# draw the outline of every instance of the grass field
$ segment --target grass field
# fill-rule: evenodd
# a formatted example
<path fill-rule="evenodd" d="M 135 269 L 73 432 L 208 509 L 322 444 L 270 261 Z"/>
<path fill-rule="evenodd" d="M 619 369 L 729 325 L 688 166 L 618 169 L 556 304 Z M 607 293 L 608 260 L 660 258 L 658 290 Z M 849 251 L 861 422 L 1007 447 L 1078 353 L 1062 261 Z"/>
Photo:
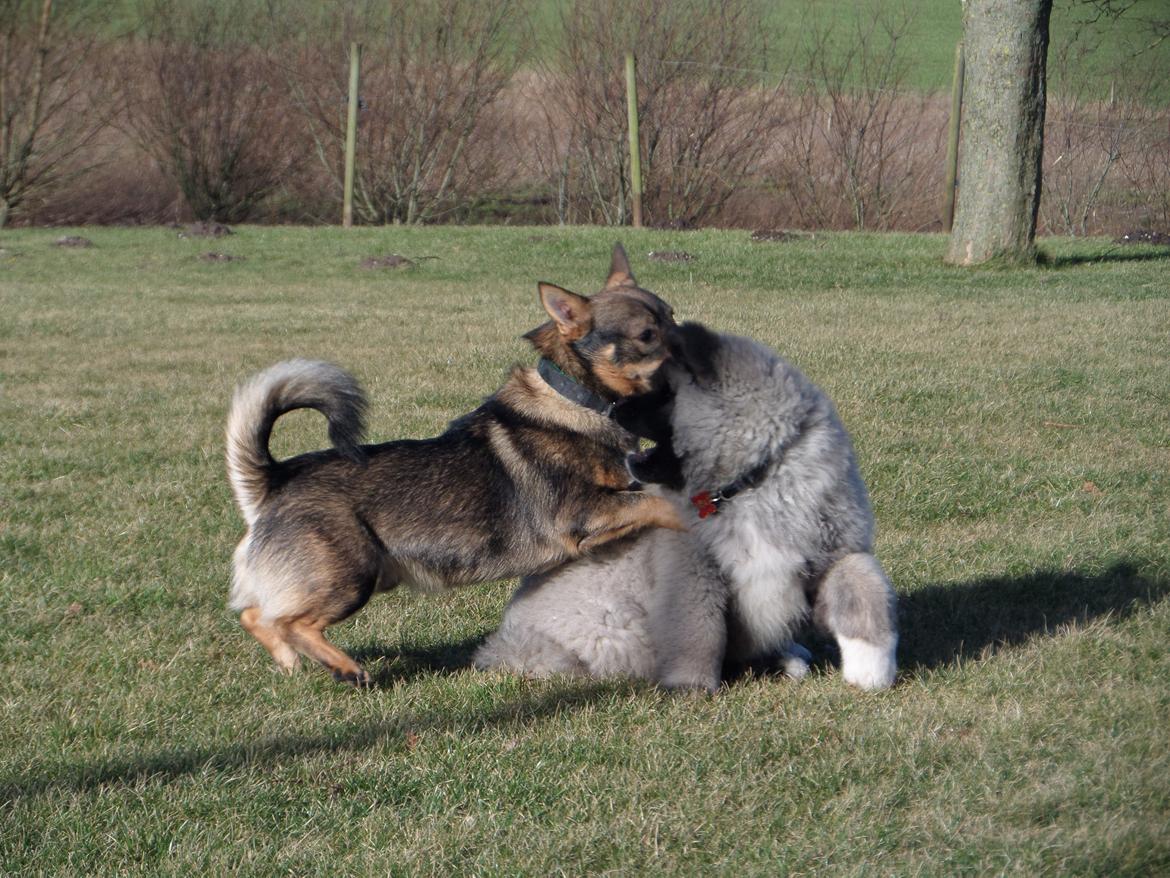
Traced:
<path fill-rule="evenodd" d="M 779 67 L 794 53 L 798 53 L 807 26 L 823 27 L 830 23 L 844 35 L 872 21 L 884 11 L 896 20 L 903 11 L 911 22 L 898 56 L 905 65 L 907 86 L 916 90 L 948 92 L 952 84 L 955 46 L 962 37 L 962 3 L 957 0 L 788 0 L 770 5 L 779 36 L 773 58 Z M 1093 9 L 1080 0 L 1055 0 L 1050 20 L 1049 88 L 1056 90 L 1065 87 L 1084 88 L 1087 99 L 1107 99 L 1112 81 L 1122 93 L 1140 77 L 1135 74 L 1134 56 L 1154 39 L 1141 22 L 1148 17 L 1165 18 L 1165 0 L 1136 0 L 1127 13 L 1115 21 L 1104 17 L 1094 20 Z M 1144 71 L 1154 64 L 1165 66 L 1165 51 L 1145 53 L 1137 67 Z M 1059 49 L 1071 43 L 1077 46 L 1066 69 L 1055 62 Z"/>
<path fill-rule="evenodd" d="M 906 85 L 921 91 L 948 91 L 951 86 L 955 46 L 962 36 L 962 0 L 768 0 L 763 4 L 771 37 L 770 70 L 787 70 L 811 27 L 839 29 L 839 44 L 860 25 L 864 27 L 884 10 L 896 18 L 905 11 L 912 23 L 900 56 L 907 66 Z M 1132 54 L 1152 41 L 1141 20 L 1161 15 L 1165 0 L 1134 0 L 1127 13 L 1115 21 L 1104 18 L 1094 21 L 1094 11 L 1081 0 L 1055 0 L 1050 24 L 1053 50 L 1076 37 L 1078 45 L 1091 52 L 1074 63 L 1068 72 L 1096 84 L 1088 93 L 1099 100 L 1108 97 L 1111 79 L 1126 69 L 1132 71 Z M 537 56 L 548 56 L 559 35 L 559 15 L 573 0 L 528 0 Z M 116 35 L 136 31 L 142 18 L 139 0 L 84 0 L 108 19 L 107 29 Z M 1147 53 L 1141 61 L 1142 70 L 1156 62 L 1158 53 Z M 1055 88 L 1065 71 L 1052 70 Z M 1124 90 L 1129 78 L 1123 76 L 1117 85 Z M 213 5 L 221 0 L 206 0 Z M 264 2 L 255 4 L 264 10 Z"/>
<path fill-rule="evenodd" d="M 371 692 L 342 688 L 316 667 L 284 678 L 224 607 L 231 551 L 243 531 L 222 471 L 222 428 L 232 385 L 250 371 L 289 356 L 328 357 L 356 371 L 372 395 L 371 437 L 429 436 L 494 390 L 512 362 L 532 359 L 517 336 L 540 321 L 534 281 L 546 278 L 586 292 L 599 286 L 615 231 L 590 229 L 244 229 L 214 244 L 161 229 L 84 229 L 94 248 L 55 248 L 61 230 L 15 231 L 0 235 L 0 662 L 0 872 L 7 874 L 344 874 L 1151 875 L 1170 871 L 1170 523 L 1170 251 L 1046 240 L 1046 267 L 965 272 L 942 266 L 943 237 L 825 235 L 757 245 L 744 232 L 622 232 L 640 280 L 673 303 L 679 316 L 767 340 L 832 394 L 853 434 L 878 515 L 878 550 L 899 591 L 902 632 L 899 685 L 876 696 L 848 690 L 828 659 L 799 685 L 761 670 L 712 697 L 675 696 L 624 681 L 527 680 L 466 670 L 475 643 L 496 624 L 512 583 L 468 588 L 439 599 L 392 592 L 334 633 L 378 679 Z M 296 414 L 278 427 L 279 454 L 320 446 L 325 434 L 316 416 Z M 361 271 L 360 258 L 391 252 L 422 259 L 411 271 Z M 649 250 L 687 250 L 692 263 L 648 262 Z M 243 258 L 220 264 L 200 260 L 209 249 Z"/>

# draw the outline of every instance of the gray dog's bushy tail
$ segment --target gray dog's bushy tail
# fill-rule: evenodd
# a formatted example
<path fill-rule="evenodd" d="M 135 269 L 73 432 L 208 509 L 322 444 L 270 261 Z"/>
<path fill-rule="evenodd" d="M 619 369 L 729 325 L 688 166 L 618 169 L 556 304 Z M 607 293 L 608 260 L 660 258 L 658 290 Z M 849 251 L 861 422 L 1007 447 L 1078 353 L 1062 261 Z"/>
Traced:
<path fill-rule="evenodd" d="M 325 362 L 296 359 L 277 364 L 251 377 L 238 387 L 233 397 L 226 430 L 226 451 L 228 475 L 234 496 L 248 525 L 254 522 L 272 483 L 272 478 L 279 465 L 269 452 L 269 441 L 275 421 L 282 415 L 295 409 L 310 408 L 321 412 L 327 418 L 329 437 L 335 448 L 344 455 L 360 459 L 366 401 L 364 394 L 354 378 L 341 368 Z"/>

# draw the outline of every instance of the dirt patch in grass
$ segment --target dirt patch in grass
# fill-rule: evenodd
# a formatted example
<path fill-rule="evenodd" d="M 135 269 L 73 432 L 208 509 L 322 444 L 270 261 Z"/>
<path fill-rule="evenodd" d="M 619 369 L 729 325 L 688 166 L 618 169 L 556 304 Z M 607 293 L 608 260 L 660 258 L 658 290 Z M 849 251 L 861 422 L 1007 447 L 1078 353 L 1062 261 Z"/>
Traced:
<path fill-rule="evenodd" d="M 696 257 L 684 251 L 650 251 L 646 257 L 654 261 L 670 263 L 686 263 L 694 261 Z"/>
<path fill-rule="evenodd" d="M 753 242 L 774 242 L 781 243 L 807 239 L 812 236 L 806 233 L 794 232 L 781 229 L 757 229 L 751 233 L 750 238 Z"/>
<path fill-rule="evenodd" d="M 233 234 L 232 229 L 225 225 L 217 222 L 200 221 L 181 228 L 178 234 L 179 238 L 200 238 L 204 237 L 219 238 Z"/>
<path fill-rule="evenodd" d="M 54 243 L 57 247 L 74 248 L 85 248 L 92 247 L 93 243 L 90 239 L 80 236 L 72 235 L 74 236 L 64 236 L 57 239 Z"/>
<path fill-rule="evenodd" d="M 359 267 L 366 270 L 385 269 L 407 269 L 415 267 L 416 263 L 412 260 L 397 254 L 389 254 L 389 255 L 377 257 L 368 257 L 362 260 Z"/>

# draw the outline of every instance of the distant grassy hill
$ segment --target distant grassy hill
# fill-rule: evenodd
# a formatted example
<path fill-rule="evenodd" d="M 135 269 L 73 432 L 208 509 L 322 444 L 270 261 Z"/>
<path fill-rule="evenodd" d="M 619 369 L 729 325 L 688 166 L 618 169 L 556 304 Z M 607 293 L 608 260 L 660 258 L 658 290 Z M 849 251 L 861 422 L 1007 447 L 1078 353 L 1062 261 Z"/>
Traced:
<path fill-rule="evenodd" d="M 945 90 L 950 86 L 955 46 L 962 36 L 962 9 L 960 0 L 766 0 L 767 26 L 774 34 L 768 58 L 760 66 L 772 72 L 786 69 L 813 27 L 831 27 L 839 34 L 838 45 L 843 45 L 859 22 L 865 27 L 883 11 L 896 17 L 904 13 L 912 24 L 902 49 L 907 66 L 906 86 L 925 91 Z M 1132 0 L 1133 6 L 1117 21 L 1105 19 L 1094 21 L 1094 10 L 1083 0 L 1056 0 L 1052 17 L 1052 47 L 1048 72 L 1056 84 L 1067 74 L 1056 66 L 1055 54 L 1059 46 L 1075 43 L 1075 61 L 1068 72 L 1094 82 L 1102 98 L 1106 96 L 1118 70 L 1126 70 L 1132 58 L 1141 57 L 1136 67 L 1144 71 L 1156 64 L 1167 68 L 1165 80 L 1170 81 L 1170 49 L 1141 53 L 1152 40 L 1141 19 L 1157 15 L 1170 16 L 1170 0 Z M 575 0 L 530 0 L 533 5 L 531 20 L 538 44 L 538 54 L 548 54 L 558 38 L 560 12 Z M 108 16 L 109 25 L 115 34 L 136 31 L 141 13 L 140 0 L 83 0 L 82 5 Z M 210 4 L 228 0 L 202 0 Z M 296 6 L 299 0 L 292 0 L 287 5 Z"/>
<path fill-rule="evenodd" d="M 843 45 L 860 23 L 864 28 L 884 10 L 895 18 L 904 12 L 911 24 L 902 48 L 907 65 L 906 85 L 925 92 L 950 88 L 955 46 L 962 36 L 962 9 L 960 0 L 773 0 L 765 4 L 769 8 L 768 26 L 776 33 L 766 66 L 770 70 L 783 70 L 798 52 L 813 27 L 832 27 L 839 35 L 838 45 Z M 1150 38 L 1140 19 L 1157 14 L 1167 7 L 1167 0 L 1136 0 L 1126 15 L 1116 21 L 1104 20 L 1093 22 L 1093 11 L 1081 0 L 1056 0 L 1051 21 L 1050 77 L 1058 83 L 1064 73 L 1054 65 L 1057 48 L 1074 41 L 1078 51 L 1069 73 L 1095 81 L 1101 97 L 1107 96 L 1113 74 L 1149 44 Z M 555 39 L 559 11 L 574 0 L 539 0 L 534 22 L 545 46 Z M 1170 67 L 1170 48 L 1162 52 L 1141 54 L 1143 70 L 1155 63 Z"/>
<path fill-rule="evenodd" d="M 781 33 L 772 62 L 780 65 L 800 44 L 807 22 L 832 23 L 846 35 L 849 30 L 873 20 L 884 10 L 896 16 L 904 9 L 910 20 L 909 36 L 901 47 L 908 64 L 906 85 L 924 91 L 944 90 L 950 88 L 955 47 L 962 36 L 962 8 L 959 0 L 778 0 L 772 4 L 771 21 Z M 1093 10 L 1080 0 L 1056 0 L 1051 20 L 1049 75 L 1055 87 L 1068 75 L 1096 84 L 1088 87 L 1105 98 L 1115 74 L 1139 55 L 1144 70 L 1154 63 L 1170 67 L 1170 47 L 1159 53 L 1141 53 L 1152 39 L 1141 18 L 1158 14 L 1170 16 L 1167 0 L 1137 0 L 1127 14 L 1116 21 L 1105 19 L 1093 22 Z M 1057 63 L 1058 49 L 1072 44 L 1072 64 L 1065 71 Z"/>

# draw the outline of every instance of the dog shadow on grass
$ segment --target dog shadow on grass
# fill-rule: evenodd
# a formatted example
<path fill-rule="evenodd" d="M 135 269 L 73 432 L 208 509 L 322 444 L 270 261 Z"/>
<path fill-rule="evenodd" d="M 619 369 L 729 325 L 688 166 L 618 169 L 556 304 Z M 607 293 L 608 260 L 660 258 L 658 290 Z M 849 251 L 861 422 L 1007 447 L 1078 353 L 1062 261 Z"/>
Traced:
<path fill-rule="evenodd" d="M 999 650 L 1021 645 L 1038 637 L 1053 636 L 1066 625 L 1083 625 L 1102 618 L 1121 620 L 1170 596 L 1170 579 L 1142 575 L 1135 564 L 1118 563 L 1096 574 L 1049 570 L 929 585 L 898 596 L 899 635 L 898 658 L 900 678 L 913 677 L 934 669 L 986 658 Z M 839 653 L 831 637 L 810 629 L 796 639 L 813 651 L 813 669 L 831 673 L 839 663 Z M 782 673 L 777 659 L 724 670 L 732 681 L 747 672 L 772 676 Z"/>
<path fill-rule="evenodd" d="M 899 636 L 898 656 L 900 676 L 912 676 L 941 667 L 985 658 L 1001 649 L 1020 645 L 1039 636 L 1048 636 L 1071 624 L 1083 625 L 1101 618 L 1123 619 L 1170 596 L 1170 578 L 1155 578 L 1141 574 L 1135 564 L 1117 563 L 1097 573 L 1038 570 L 1019 575 L 1007 575 L 929 585 L 898 596 Z M 370 648 L 354 651 L 354 657 L 371 671 L 375 686 L 384 687 L 419 675 L 450 674 L 466 671 L 483 636 L 476 636 L 453 642 L 421 646 L 405 644 L 397 648 Z M 812 649 L 815 669 L 828 670 L 840 662 L 833 638 L 809 630 L 799 640 Z M 725 666 L 724 678 L 732 684 L 747 672 L 770 675 L 782 673 L 778 659 L 770 659 L 743 665 Z"/>
<path fill-rule="evenodd" d="M 1135 564 L 1119 563 L 1095 574 L 1040 569 L 1023 575 L 983 578 L 965 582 L 931 585 L 899 596 L 899 662 L 903 671 L 910 674 L 985 657 L 1002 648 L 1019 645 L 1040 636 L 1052 635 L 1068 625 L 1083 625 L 1105 617 L 1120 621 L 1170 596 L 1170 580 L 1142 575 Z"/>
<path fill-rule="evenodd" d="M 349 654 L 370 673 L 374 688 L 384 688 L 415 677 L 464 672 L 470 667 L 474 653 L 486 635 L 478 635 L 457 641 L 424 645 L 405 644 L 389 645 L 377 644 L 351 649 Z"/>

